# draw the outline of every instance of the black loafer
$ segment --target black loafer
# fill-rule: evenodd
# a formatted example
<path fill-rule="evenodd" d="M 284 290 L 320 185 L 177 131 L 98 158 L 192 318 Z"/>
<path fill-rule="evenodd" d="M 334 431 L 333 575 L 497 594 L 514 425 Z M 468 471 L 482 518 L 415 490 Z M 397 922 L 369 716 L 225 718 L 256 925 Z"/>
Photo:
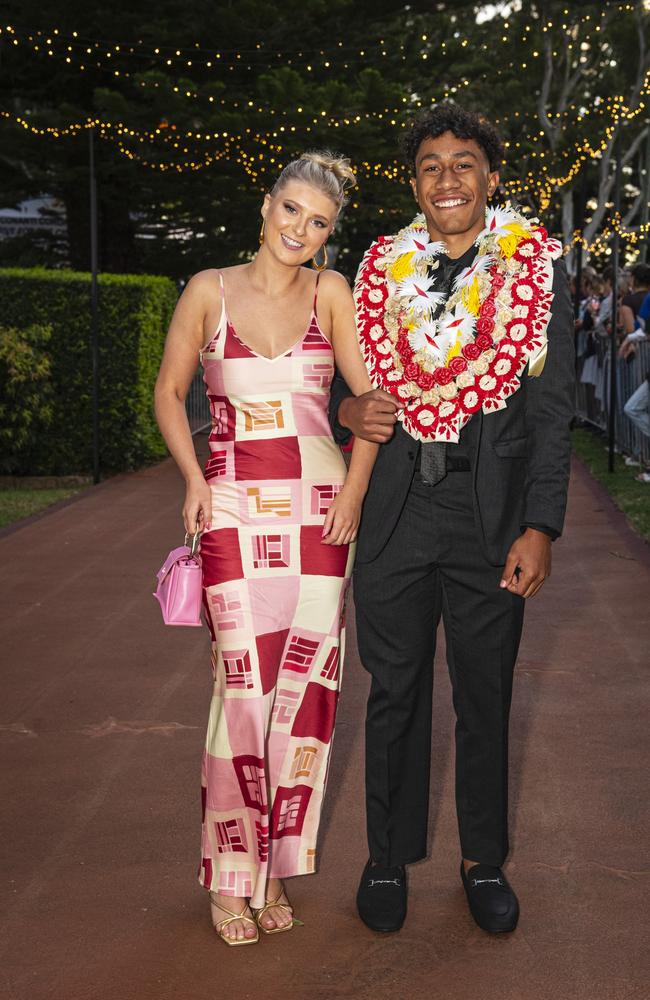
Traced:
<path fill-rule="evenodd" d="M 474 865 L 467 873 L 461 860 L 461 877 L 468 901 L 471 914 L 480 928 L 491 933 L 511 932 L 516 928 L 519 916 L 519 904 L 516 896 L 500 868 L 481 864 Z"/>
<path fill-rule="evenodd" d="M 402 926 L 406 917 L 407 907 L 407 892 L 406 875 L 404 866 L 385 867 L 371 864 L 369 860 L 362 874 L 357 896 L 357 906 L 360 918 L 370 929 L 382 932 L 397 932 Z"/>

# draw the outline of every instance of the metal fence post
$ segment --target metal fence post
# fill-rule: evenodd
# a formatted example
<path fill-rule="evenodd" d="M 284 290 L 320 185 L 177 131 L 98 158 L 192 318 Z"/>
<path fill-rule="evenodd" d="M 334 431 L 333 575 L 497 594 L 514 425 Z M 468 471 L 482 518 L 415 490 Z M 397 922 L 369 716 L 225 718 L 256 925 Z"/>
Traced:
<path fill-rule="evenodd" d="M 610 347 L 610 372 L 608 430 L 609 441 L 608 456 L 608 469 L 610 473 L 614 472 L 616 425 L 617 383 L 617 361 L 618 349 L 617 336 L 618 314 L 618 276 L 620 245 L 620 231 L 621 169 L 621 129 L 619 124 L 615 145 L 615 155 L 616 159 L 613 215 L 616 226 L 613 236 L 612 251 L 612 266 L 613 270 L 612 289 L 612 301 Z"/>
<path fill-rule="evenodd" d="M 97 238 L 97 203 L 95 169 L 94 142 L 94 127 L 90 127 L 88 131 L 89 137 L 89 177 L 90 199 L 90 252 L 91 274 L 91 343 L 92 365 L 92 417 L 93 439 L 93 481 L 98 484 L 101 475 L 100 470 L 99 409 L 99 355 L 98 332 L 98 285 L 97 281 L 98 261 Z"/>

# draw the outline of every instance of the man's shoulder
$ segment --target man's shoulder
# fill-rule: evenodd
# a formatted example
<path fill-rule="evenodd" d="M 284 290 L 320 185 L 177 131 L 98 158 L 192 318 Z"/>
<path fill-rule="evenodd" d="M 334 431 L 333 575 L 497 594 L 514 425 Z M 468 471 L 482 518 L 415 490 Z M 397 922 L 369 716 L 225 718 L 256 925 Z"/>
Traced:
<path fill-rule="evenodd" d="M 566 260 L 564 256 L 557 257 L 553 261 L 553 267 L 554 275 L 560 276 L 568 280 L 568 274 Z"/>

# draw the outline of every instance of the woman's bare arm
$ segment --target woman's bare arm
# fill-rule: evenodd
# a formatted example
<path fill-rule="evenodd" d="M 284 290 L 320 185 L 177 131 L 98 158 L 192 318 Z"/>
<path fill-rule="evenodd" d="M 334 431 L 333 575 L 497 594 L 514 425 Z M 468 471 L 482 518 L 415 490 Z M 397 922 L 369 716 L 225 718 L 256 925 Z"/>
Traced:
<path fill-rule="evenodd" d="M 345 278 L 335 272 L 327 272 L 328 292 L 332 321 L 332 342 L 336 363 L 350 389 L 356 397 L 370 391 L 372 387 L 360 350 L 356 329 L 354 299 Z M 327 512 L 323 534 L 324 541 L 329 544 L 345 544 L 356 538 L 361 508 L 380 445 L 359 438 L 355 438 L 348 472 L 343 489 Z"/>
<path fill-rule="evenodd" d="M 634 331 L 635 320 L 633 311 L 631 307 L 627 305 L 622 305 L 620 309 L 620 319 L 623 335 L 626 336 Z"/>
<path fill-rule="evenodd" d="M 196 370 L 204 337 L 204 320 L 207 302 L 215 300 L 214 279 L 203 272 L 190 279 L 177 304 L 168 332 L 162 361 L 154 393 L 156 418 L 166 443 L 186 482 L 186 496 L 182 512 L 187 532 L 210 529 L 211 523 L 211 494 L 196 456 L 185 407 L 185 399 Z"/>

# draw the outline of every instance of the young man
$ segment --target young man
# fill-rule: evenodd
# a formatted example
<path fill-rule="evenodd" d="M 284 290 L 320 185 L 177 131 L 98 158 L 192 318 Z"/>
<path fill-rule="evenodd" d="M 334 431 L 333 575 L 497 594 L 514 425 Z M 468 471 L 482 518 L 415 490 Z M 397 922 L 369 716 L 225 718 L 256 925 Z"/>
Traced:
<path fill-rule="evenodd" d="M 375 389 L 355 399 L 339 377 L 334 383 L 330 411 L 333 428 L 340 443 L 352 434 L 382 444 L 365 502 L 358 543 L 354 582 L 359 653 L 372 678 L 366 721 L 366 802 L 370 857 L 362 876 L 356 903 L 362 920 L 374 930 L 397 931 L 405 920 L 407 901 L 405 866 L 426 855 L 433 664 L 436 628 L 442 615 L 456 716 L 456 798 L 461 850 L 461 876 L 473 918 L 487 932 L 514 930 L 518 917 L 518 900 L 500 869 L 508 853 L 507 804 L 508 725 L 513 673 L 522 627 L 525 601 L 539 590 L 551 569 L 551 542 L 562 530 L 569 470 L 569 425 L 573 412 L 573 313 L 559 245 L 513 210 L 486 210 L 497 188 L 504 148 L 493 126 L 454 105 L 440 105 L 413 122 L 405 144 L 414 197 L 423 215 L 395 238 L 381 238 L 364 257 L 355 288 L 359 333 Z"/>

